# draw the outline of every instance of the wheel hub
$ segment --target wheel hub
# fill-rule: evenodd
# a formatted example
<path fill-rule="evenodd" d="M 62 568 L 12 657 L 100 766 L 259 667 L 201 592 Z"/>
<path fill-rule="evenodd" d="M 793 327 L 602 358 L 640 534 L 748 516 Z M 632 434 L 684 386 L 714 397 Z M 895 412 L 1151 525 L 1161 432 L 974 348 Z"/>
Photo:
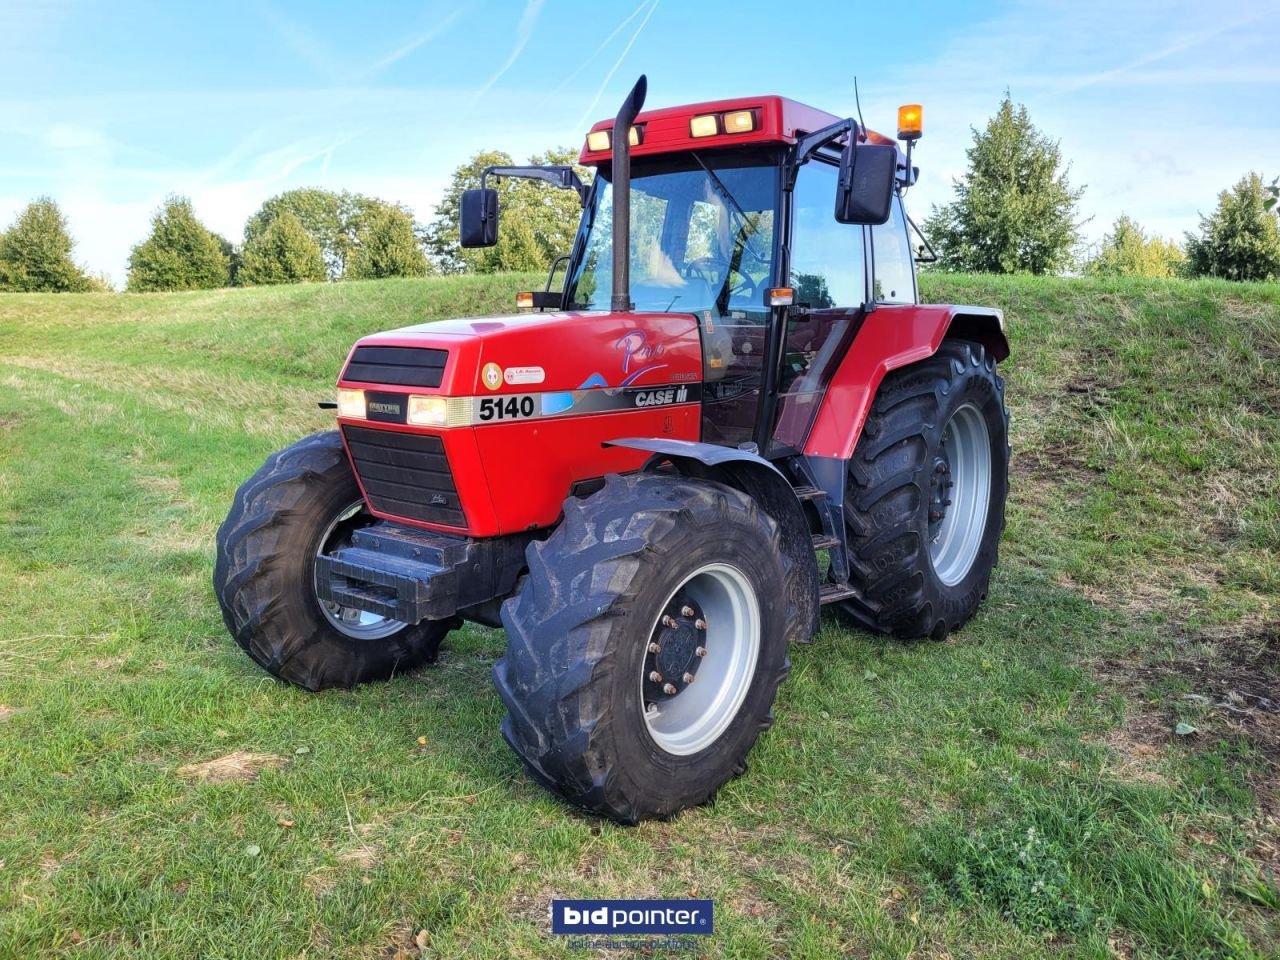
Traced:
<path fill-rule="evenodd" d="M 315 577 L 319 575 L 318 571 L 313 576 L 313 587 L 321 611 L 330 624 L 344 636 L 356 640 L 382 640 L 404 628 L 407 624 L 384 617 L 321 599 Z M 340 511 L 321 536 L 316 551 L 317 557 L 334 551 L 350 542 L 352 532 L 359 526 L 367 525 L 370 519 L 364 512 L 364 503 L 363 498 Z"/>
<path fill-rule="evenodd" d="M 693 599 L 677 594 L 657 623 L 646 654 L 644 691 L 646 702 L 657 703 L 673 698 L 694 682 L 699 667 L 706 654 L 706 638 L 707 624 L 701 609 Z"/>
<path fill-rule="evenodd" d="M 931 490 L 929 512 L 929 535 L 931 543 L 938 539 L 943 521 L 947 513 L 947 509 L 952 503 L 950 492 L 955 483 L 952 477 L 952 469 L 944 447 L 943 455 L 935 458 L 931 481 Z"/>

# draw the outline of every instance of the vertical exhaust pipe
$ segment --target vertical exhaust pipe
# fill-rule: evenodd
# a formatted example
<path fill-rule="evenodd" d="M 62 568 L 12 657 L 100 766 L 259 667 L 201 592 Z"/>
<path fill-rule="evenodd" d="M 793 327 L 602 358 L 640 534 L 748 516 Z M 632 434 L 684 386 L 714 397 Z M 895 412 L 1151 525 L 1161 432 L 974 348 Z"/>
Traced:
<path fill-rule="evenodd" d="M 612 134 L 612 178 L 613 200 L 612 243 L 612 311 L 625 312 L 632 309 L 629 280 L 630 216 L 630 129 L 643 106 L 647 89 L 647 78 L 642 74 L 622 105 L 615 119 Z"/>

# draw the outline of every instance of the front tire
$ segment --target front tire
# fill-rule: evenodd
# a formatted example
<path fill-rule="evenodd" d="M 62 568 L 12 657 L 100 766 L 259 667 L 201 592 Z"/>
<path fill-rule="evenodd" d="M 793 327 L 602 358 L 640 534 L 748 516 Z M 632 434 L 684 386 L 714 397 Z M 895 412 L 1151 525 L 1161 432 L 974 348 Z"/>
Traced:
<path fill-rule="evenodd" d="M 313 691 L 384 679 L 436 660 L 442 638 L 458 621 L 430 621 L 409 625 L 323 603 L 316 594 L 315 557 L 341 546 L 356 527 L 372 523 L 337 431 L 313 434 L 270 456 L 261 468 L 238 489 L 227 518 L 218 530 L 214 588 L 229 632 L 254 661 L 280 679 Z"/>
<path fill-rule="evenodd" d="M 888 374 L 882 383 L 849 466 L 845 511 L 853 584 L 860 591 L 856 598 L 840 602 L 837 609 L 856 626 L 906 639 L 928 637 L 939 641 L 971 619 L 986 595 L 1003 528 L 1008 479 L 1008 413 L 1004 401 L 1004 385 L 993 358 L 980 343 L 946 340 L 931 358 Z"/>
<path fill-rule="evenodd" d="M 564 523 L 546 540 L 528 547 L 529 574 L 518 594 L 502 606 L 509 647 L 493 672 L 507 711 L 502 734 L 540 782 L 570 802 L 625 823 L 671 816 L 683 808 L 707 802 L 727 780 L 745 771 L 746 755 L 772 720 L 771 708 L 778 685 L 790 669 L 785 642 L 799 616 L 787 587 L 790 572 L 774 521 L 741 492 L 717 483 L 660 475 L 610 476 L 603 490 L 586 499 L 566 502 Z"/>

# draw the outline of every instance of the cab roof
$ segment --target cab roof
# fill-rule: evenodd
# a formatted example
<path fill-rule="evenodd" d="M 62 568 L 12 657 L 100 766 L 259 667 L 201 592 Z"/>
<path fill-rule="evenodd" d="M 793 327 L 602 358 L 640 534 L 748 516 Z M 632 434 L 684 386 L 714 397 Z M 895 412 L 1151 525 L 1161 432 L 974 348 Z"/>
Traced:
<path fill-rule="evenodd" d="M 631 146 L 631 155 L 641 156 L 685 151 L 724 148 L 767 143 L 794 144 L 798 137 L 838 122 L 840 117 L 777 95 L 767 95 L 705 102 L 640 112 L 633 126 L 639 130 L 640 143 Z M 723 132 L 695 138 L 690 133 L 690 121 L 698 116 L 734 113 L 751 110 L 754 116 L 753 129 L 747 132 Z M 578 161 L 586 166 L 612 162 L 612 152 L 607 149 L 593 151 L 585 141 Z M 867 130 L 868 141 L 895 145 L 894 140 L 876 132 Z M 597 121 L 589 132 L 612 131 L 614 120 Z"/>

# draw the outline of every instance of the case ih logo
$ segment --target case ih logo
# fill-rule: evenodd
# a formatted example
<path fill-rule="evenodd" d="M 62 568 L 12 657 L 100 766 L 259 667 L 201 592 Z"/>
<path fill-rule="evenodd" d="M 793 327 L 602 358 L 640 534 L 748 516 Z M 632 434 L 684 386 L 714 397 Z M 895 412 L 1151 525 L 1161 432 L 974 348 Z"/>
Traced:
<path fill-rule="evenodd" d="M 713 933 L 713 900 L 552 900 L 552 933 L 561 935 L 586 934 L 612 934 L 709 935 Z"/>
<path fill-rule="evenodd" d="M 686 386 L 648 390 L 637 393 L 635 397 L 635 406 L 642 407 L 660 406 L 687 402 L 689 392 Z"/>

